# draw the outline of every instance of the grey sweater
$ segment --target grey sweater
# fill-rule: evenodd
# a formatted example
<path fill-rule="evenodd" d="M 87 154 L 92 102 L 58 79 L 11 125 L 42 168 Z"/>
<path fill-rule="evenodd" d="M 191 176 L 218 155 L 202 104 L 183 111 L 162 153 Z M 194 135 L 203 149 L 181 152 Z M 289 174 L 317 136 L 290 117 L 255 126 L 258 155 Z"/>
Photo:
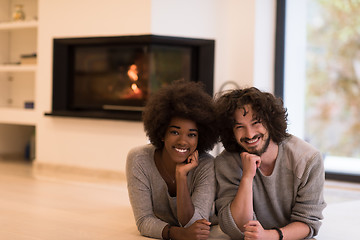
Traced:
<path fill-rule="evenodd" d="M 323 219 L 322 211 L 326 205 L 323 196 L 324 174 L 323 160 L 320 153 L 309 144 L 292 135 L 279 145 L 279 150 L 274 169 L 270 176 L 264 176 L 258 169 L 253 182 L 253 194 L 254 220 L 258 220 L 266 230 L 275 227 L 282 227 L 292 222 L 297 221 L 305 223 L 310 227 L 311 231 L 307 238 L 311 238 L 317 234 L 321 224 L 320 220 Z M 239 153 L 231 153 L 224 150 L 215 160 L 215 169 L 218 186 L 216 205 L 221 229 L 233 239 L 243 239 L 243 234 L 237 226 L 230 212 L 230 204 L 236 195 L 242 175 L 242 165 Z"/>
<path fill-rule="evenodd" d="M 127 158 L 126 171 L 129 197 L 138 229 L 142 235 L 155 238 L 162 238 L 162 232 L 164 227 L 168 224 L 175 226 L 181 226 L 177 218 L 177 210 L 176 197 L 169 196 L 167 185 L 159 173 L 154 161 L 155 146 L 151 145 L 145 145 L 131 150 L 128 154 Z M 208 154 L 203 154 L 199 156 L 199 165 L 188 173 L 187 179 L 188 187 L 195 210 L 193 217 L 184 227 L 188 227 L 198 219 L 209 219 L 214 204 L 216 185 L 215 178 L 213 157 Z"/>

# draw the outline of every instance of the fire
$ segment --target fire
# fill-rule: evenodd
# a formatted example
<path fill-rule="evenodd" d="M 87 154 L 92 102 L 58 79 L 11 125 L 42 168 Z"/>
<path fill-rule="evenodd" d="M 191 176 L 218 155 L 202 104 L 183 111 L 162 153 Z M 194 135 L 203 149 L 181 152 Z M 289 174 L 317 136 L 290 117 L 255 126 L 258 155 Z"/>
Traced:
<path fill-rule="evenodd" d="M 127 99 L 141 99 L 143 96 L 142 90 L 139 87 L 137 83 L 138 77 L 138 70 L 136 65 L 134 64 L 132 64 L 129 68 L 127 72 L 127 74 L 132 83 L 131 82 L 131 86 L 126 90 L 126 94 L 121 96 Z"/>
<path fill-rule="evenodd" d="M 132 64 L 129 68 L 128 72 L 127 73 L 130 79 L 134 81 L 137 81 L 138 79 L 138 73 L 137 66 L 134 64 Z"/>
<path fill-rule="evenodd" d="M 141 91 L 135 83 L 134 82 L 131 86 L 131 88 L 135 94 L 140 94 L 141 92 Z"/>

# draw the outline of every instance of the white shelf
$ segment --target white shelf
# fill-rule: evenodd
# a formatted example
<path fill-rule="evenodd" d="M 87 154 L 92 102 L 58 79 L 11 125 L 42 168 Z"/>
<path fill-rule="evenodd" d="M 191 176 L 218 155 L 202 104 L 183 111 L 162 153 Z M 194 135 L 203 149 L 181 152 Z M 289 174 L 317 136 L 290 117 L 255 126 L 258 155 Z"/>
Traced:
<path fill-rule="evenodd" d="M 1 22 L 0 25 L 0 30 L 13 30 L 18 29 L 33 28 L 37 28 L 38 26 L 38 21 L 33 20 L 31 21 L 23 21 L 5 22 Z"/>
<path fill-rule="evenodd" d="M 0 72 L 35 72 L 37 69 L 37 65 L 30 64 L 26 64 L 22 65 L 20 64 L 18 65 L 0 65 Z"/>
<path fill-rule="evenodd" d="M 36 125 L 36 113 L 34 109 L 11 108 L 2 107 L 0 107 L 0 124 L 10 124 L 31 125 Z"/>

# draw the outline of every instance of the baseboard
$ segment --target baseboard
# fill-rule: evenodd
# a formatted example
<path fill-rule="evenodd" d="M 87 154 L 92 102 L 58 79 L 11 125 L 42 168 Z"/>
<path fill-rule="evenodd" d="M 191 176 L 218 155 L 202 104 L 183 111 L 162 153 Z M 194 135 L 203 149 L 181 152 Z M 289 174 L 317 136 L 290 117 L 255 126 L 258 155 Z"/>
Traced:
<path fill-rule="evenodd" d="M 112 183 L 118 183 L 126 181 L 126 176 L 124 172 L 99 169 L 86 168 L 77 166 L 72 166 L 46 163 L 34 161 L 33 164 L 33 173 L 34 177 L 43 178 L 49 178 L 67 180 L 71 181 L 90 182 L 94 182 L 105 183 L 103 182 Z"/>

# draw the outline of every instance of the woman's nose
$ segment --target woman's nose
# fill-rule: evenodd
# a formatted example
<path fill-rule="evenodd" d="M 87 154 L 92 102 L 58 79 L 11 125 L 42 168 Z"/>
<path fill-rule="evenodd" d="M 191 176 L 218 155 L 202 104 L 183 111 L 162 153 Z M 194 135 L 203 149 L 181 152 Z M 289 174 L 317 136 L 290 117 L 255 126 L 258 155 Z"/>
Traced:
<path fill-rule="evenodd" d="M 187 136 L 185 135 L 180 134 L 178 139 L 178 143 L 181 144 L 186 144 L 187 142 Z"/>

